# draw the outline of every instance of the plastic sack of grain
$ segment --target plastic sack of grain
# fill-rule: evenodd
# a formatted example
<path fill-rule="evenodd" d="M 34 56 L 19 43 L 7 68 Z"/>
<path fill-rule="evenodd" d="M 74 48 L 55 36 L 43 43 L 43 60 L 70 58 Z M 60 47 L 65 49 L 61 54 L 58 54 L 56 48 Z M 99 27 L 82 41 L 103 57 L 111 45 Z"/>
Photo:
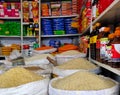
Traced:
<path fill-rule="evenodd" d="M 39 75 L 41 75 L 48 78 L 51 78 L 52 69 L 48 68 L 47 69 L 45 68 L 41 68 L 45 66 L 40 67 L 42 66 L 21 66 L 23 67 L 28 70 L 29 70 Z"/>
<path fill-rule="evenodd" d="M 62 63 L 64 64 L 58 65 L 60 66 L 53 67 L 53 74 L 58 75 L 56 76 L 64 77 L 72 74 L 78 71 L 86 71 L 98 74 L 99 73 L 101 72 L 100 67 L 99 67 L 96 65 L 92 63 L 84 58 L 75 58 L 77 59 L 67 60 L 69 61 Z"/>
<path fill-rule="evenodd" d="M 52 49 L 44 50 L 33 50 L 33 53 L 36 54 L 46 54 L 54 52 L 58 49 L 54 48 L 50 48 Z"/>
<path fill-rule="evenodd" d="M 37 54 L 37 55 L 26 58 L 24 58 L 25 64 L 28 65 L 45 65 L 49 64 L 49 61 L 47 59 L 48 55 L 51 59 L 54 59 L 55 60 L 54 56 L 53 56 L 50 54 Z"/>
<path fill-rule="evenodd" d="M 0 95 L 19 95 L 17 94 L 22 95 L 48 95 L 48 87 L 49 79 L 45 79 L 43 80 L 37 81 L 25 84 L 20 86 L 9 88 L 0 88 Z"/>
<path fill-rule="evenodd" d="M 88 70 L 80 69 L 79 70 L 75 69 L 71 70 L 67 70 L 61 69 L 54 67 L 53 70 L 53 74 L 54 74 L 60 77 L 64 77 L 72 74 L 79 71 L 83 72 L 81 71 L 86 71 L 98 74 L 99 72 L 100 74 L 100 69 L 101 68 L 97 67 L 96 68 L 92 70 Z"/>
<path fill-rule="evenodd" d="M 77 58 L 86 57 L 86 54 L 84 53 L 82 53 L 76 50 L 68 50 L 70 51 L 66 51 L 56 55 L 55 57 L 57 61 L 58 66 L 59 65 L 62 64 L 67 61 L 73 59 Z"/>
<path fill-rule="evenodd" d="M 48 95 L 48 89 L 49 79 L 34 73 L 21 67 L 14 67 L 16 68 L 12 68 L 1 75 L 0 76 L 0 95 L 19 95 L 17 94 L 22 95 Z"/>
<path fill-rule="evenodd" d="M 49 86 L 49 95 L 119 95 L 119 86 L 118 82 L 115 81 L 111 79 L 106 77 L 100 76 L 98 78 L 96 77 L 91 78 L 91 75 L 87 75 L 88 72 L 84 73 L 83 74 L 80 78 L 79 74 L 78 76 L 75 75 L 79 72 L 76 73 L 73 75 L 62 78 L 54 78 L 54 79 L 50 81 Z M 99 75 L 94 75 L 97 76 Z"/>

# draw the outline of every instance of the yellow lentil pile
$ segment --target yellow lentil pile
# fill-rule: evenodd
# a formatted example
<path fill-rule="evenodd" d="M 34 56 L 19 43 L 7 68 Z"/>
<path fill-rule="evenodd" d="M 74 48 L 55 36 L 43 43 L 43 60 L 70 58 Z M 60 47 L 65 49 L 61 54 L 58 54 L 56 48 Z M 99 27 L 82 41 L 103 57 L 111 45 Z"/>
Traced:
<path fill-rule="evenodd" d="M 60 53 L 60 55 L 71 55 L 80 54 L 80 52 L 76 50 L 71 50 L 67 51 Z"/>
<path fill-rule="evenodd" d="M 58 66 L 57 67 L 57 68 L 64 69 L 70 69 L 68 70 L 73 69 L 80 69 L 91 70 L 97 68 L 97 66 L 92 63 L 84 58 L 75 58 L 77 59 L 73 59 L 66 62 Z"/>
<path fill-rule="evenodd" d="M 14 67 L 16 68 L 12 68 L 4 73 L 0 75 L 0 88 L 5 88 L 14 87 L 24 84 L 31 82 L 40 80 L 45 79 L 43 77 L 32 72 L 21 67 Z"/>
<path fill-rule="evenodd" d="M 101 77 L 98 75 L 92 74 L 94 73 L 84 72 L 79 72 L 75 73 L 69 76 L 65 77 L 61 79 L 54 80 L 52 83 L 52 87 L 57 89 L 66 90 L 77 90 L 81 91 L 92 90 L 100 90 L 113 87 L 114 85 L 115 87 L 115 83 L 109 79 Z"/>

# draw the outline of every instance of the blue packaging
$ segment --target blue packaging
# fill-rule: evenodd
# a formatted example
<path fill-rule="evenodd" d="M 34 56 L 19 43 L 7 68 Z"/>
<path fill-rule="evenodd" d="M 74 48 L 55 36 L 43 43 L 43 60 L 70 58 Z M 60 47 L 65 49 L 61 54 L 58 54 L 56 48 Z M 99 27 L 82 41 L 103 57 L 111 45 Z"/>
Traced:
<path fill-rule="evenodd" d="M 53 39 L 55 40 L 50 40 L 49 42 L 49 46 L 51 46 L 55 48 L 59 48 L 61 45 L 61 44 L 60 40 Z"/>

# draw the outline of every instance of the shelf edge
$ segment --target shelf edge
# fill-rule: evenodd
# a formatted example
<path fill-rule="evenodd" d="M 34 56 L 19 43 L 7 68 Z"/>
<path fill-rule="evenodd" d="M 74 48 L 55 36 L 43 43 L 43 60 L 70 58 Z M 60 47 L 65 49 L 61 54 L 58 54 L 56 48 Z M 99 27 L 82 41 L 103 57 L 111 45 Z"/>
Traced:
<path fill-rule="evenodd" d="M 108 65 L 104 64 L 92 59 L 89 60 L 98 65 L 99 65 L 99 66 L 104 68 L 120 76 L 120 70 L 116 69 L 118 68 L 113 68 Z"/>

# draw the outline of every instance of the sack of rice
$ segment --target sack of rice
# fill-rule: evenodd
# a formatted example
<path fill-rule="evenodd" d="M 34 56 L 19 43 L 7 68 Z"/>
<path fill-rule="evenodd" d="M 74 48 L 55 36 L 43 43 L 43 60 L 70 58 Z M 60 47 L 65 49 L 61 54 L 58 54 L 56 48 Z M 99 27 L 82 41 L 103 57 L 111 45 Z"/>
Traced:
<path fill-rule="evenodd" d="M 68 50 L 70 51 L 66 51 L 56 55 L 55 58 L 56 56 L 57 63 L 58 65 L 62 64 L 67 61 L 73 59 L 77 58 L 86 57 L 86 54 L 84 53 L 82 53 L 76 50 Z"/>
<path fill-rule="evenodd" d="M 94 64 L 84 58 L 75 58 L 77 59 L 73 59 L 63 63 L 64 64 L 58 65 L 60 66 L 53 67 L 53 74 L 57 75 L 61 77 L 64 77 L 72 74 L 78 71 L 85 71 L 92 72 L 97 74 L 100 73 L 100 68 Z"/>
<path fill-rule="evenodd" d="M 98 75 L 88 72 L 77 72 L 69 76 L 62 78 L 56 78 L 51 81 L 49 85 L 49 95 L 119 95 L 119 86 L 118 82 L 115 81 L 109 78 Z"/>
<path fill-rule="evenodd" d="M 47 91 L 49 80 L 48 78 L 44 78 L 44 77 L 34 73 L 21 67 L 14 67 L 16 68 L 12 68 L 0 75 L 0 95 L 19 95 L 17 94 L 22 95 L 48 95 Z"/>
<path fill-rule="evenodd" d="M 51 71 L 52 73 L 51 69 L 48 68 L 48 69 L 41 68 L 40 66 L 21 66 L 24 67 L 26 69 L 31 71 L 39 75 L 41 75 L 48 78 L 51 78 Z"/>
<path fill-rule="evenodd" d="M 55 59 L 54 56 L 53 56 L 50 54 L 37 54 L 37 55 L 26 58 L 24 58 L 25 64 L 26 65 L 44 65 L 49 64 L 49 61 L 47 59 L 48 55 L 51 59 Z"/>

